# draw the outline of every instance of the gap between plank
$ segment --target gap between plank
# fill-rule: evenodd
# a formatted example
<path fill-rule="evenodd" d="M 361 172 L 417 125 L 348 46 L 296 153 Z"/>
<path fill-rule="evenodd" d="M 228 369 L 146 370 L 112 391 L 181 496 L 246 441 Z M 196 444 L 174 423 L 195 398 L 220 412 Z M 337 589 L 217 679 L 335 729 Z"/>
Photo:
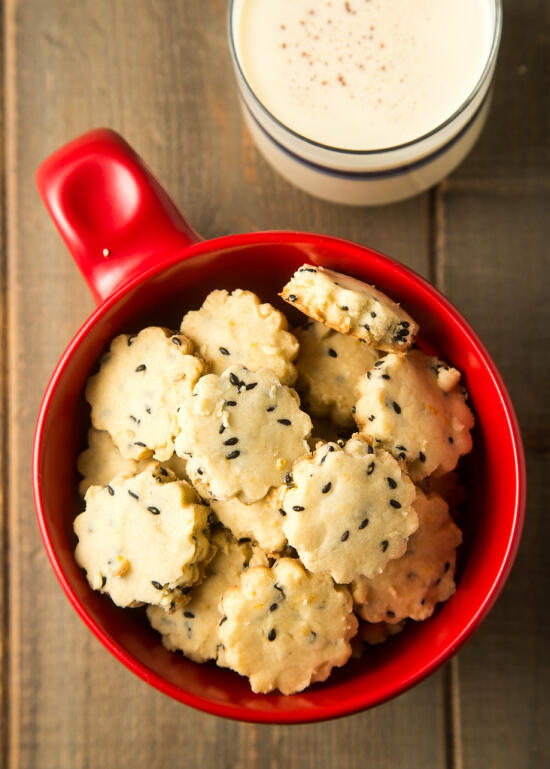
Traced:
<path fill-rule="evenodd" d="M 444 668 L 444 686 L 445 712 L 447 769 L 464 769 L 462 743 L 459 664 L 456 654 Z"/>

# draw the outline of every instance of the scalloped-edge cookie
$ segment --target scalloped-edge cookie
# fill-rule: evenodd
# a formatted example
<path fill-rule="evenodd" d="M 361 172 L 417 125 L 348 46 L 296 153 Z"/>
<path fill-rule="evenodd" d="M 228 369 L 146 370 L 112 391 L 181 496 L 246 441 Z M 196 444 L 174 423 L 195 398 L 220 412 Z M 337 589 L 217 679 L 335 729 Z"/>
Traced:
<path fill-rule="evenodd" d="M 371 442 L 386 449 L 405 463 L 413 480 L 418 481 L 435 472 L 443 474 L 454 469 L 460 457 L 472 449 L 471 430 L 474 424 L 474 418 L 466 403 L 466 391 L 458 385 L 460 373 L 442 362 L 415 349 L 404 355 L 390 354 L 380 359 L 358 382 L 358 399 L 355 409 L 355 418 L 361 433 Z"/>
<path fill-rule="evenodd" d="M 282 384 L 271 370 L 267 369 L 252 372 L 241 366 L 231 366 L 220 376 L 210 374 L 200 379 L 192 395 L 182 402 L 177 416 L 181 432 L 175 443 L 178 455 L 186 458 L 188 476 L 214 499 L 226 500 L 238 495 L 240 500 L 248 504 L 256 502 L 265 497 L 270 488 L 281 486 L 295 459 L 308 452 L 307 440 L 312 428 L 310 417 L 300 409 L 298 396 L 294 390 Z"/>
<path fill-rule="evenodd" d="M 365 620 L 372 623 L 382 622 L 397 623 L 407 617 L 416 620 L 424 620 L 432 614 L 437 603 L 447 601 L 455 591 L 454 579 L 457 549 L 462 540 L 462 534 L 450 515 L 447 503 L 437 494 L 424 495 L 419 489 L 414 505 L 419 521 L 419 527 L 409 540 L 406 552 L 402 557 L 389 563 L 382 574 L 370 579 L 361 577 L 352 583 L 352 592 L 358 613 Z"/>
<path fill-rule="evenodd" d="M 399 558 L 405 551 L 409 537 L 418 527 L 417 515 L 412 506 L 415 498 L 415 487 L 394 458 L 385 450 L 375 450 L 358 436 L 353 436 L 343 447 L 335 443 L 319 445 L 313 454 L 298 460 L 293 467 L 293 484 L 288 487 L 282 500 L 285 513 L 283 531 L 309 572 L 328 572 L 336 582 L 346 584 L 360 575 L 374 576 L 382 571 L 391 559 Z"/>
<path fill-rule="evenodd" d="M 267 367 L 274 372 L 283 384 L 292 385 L 296 378 L 296 369 L 292 363 L 298 352 L 298 344 L 295 338 L 288 330 L 288 323 L 284 315 L 268 303 L 264 303 L 251 291 L 237 289 L 230 294 L 225 290 L 214 290 L 207 297 L 199 310 L 186 313 L 181 324 L 181 331 L 194 342 L 203 358 L 210 365 L 212 373 L 220 375 L 228 366 L 241 365 L 252 371 Z"/>
<path fill-rule="evenodd" d="M 396 303 L 373 286 L 346 275 L 323 268 L 305 264 L 299 268 L 282 290 L 281 297 L 313 319 L 321 322 L 341 333 L 353 336 L 380 350 L 402 352 L 408 349 L 414 340 L 418 331 L 418 324 Z"/>
<path fill-rule="evenodd" d="M 174 452 L 173 440 L 176 430 L 176 412 L 180 402 L 191 393 L 195 384 L 205 369 L 204 362 L 194 355 L 192 343 L 184 336 L 159 327 L 148 327 L 135 336 L 119 335 L 112 342 L 109 351 L 102 360 L 99 372 L 87 381 L 86 398 L 91 406 L 91 420 L 95 429 L 108 431 L 123 457 L 139 460 L 154 457 L 160 461 L 168 460 Z"/>
<path fill-rule="evenodd" d="M 199 503 L 196 493 L 189 483 L 177 480 L 174 474 L 157 463 L 151 463 L 146 470 L 130 478 L 118 477 L 105 486 L 91 486 L 85 495 L 86 509 L 74 520 L 74 531 L 79 540 L 75 552 L 76 561 L 86 571 L 89 584 L 95 590 L 108 594 L 118 606 L 135 606 L 143 603 L 156 604 L 172 610 L 179 600 L 185 600 L 184 590 L 202 578 L 203 566 L 213 554 L 208 535 L 208 522 L 209 508 Z"/>
<path fill-rule="evenodd" d="M 240 584 L 224 593 L 220 607 L 223 614 L 218 634 L 224 646 L 223 664 L 241 674 L 249 677 L 253 692 L 268 692 L 277 689 L 286 695 L 301 691 L 314 682 L 326 680 L 333 668 L 345 665 L 351 654 L 350 640 L 357 632 L 357 621 L 352 609 L 352 601 L 347 588 L 335 585 L 327 574 L 309 574 L 298 560 L 282 558 L 271 568 L 259 567 L 250 569 L 241 575 Z"/>

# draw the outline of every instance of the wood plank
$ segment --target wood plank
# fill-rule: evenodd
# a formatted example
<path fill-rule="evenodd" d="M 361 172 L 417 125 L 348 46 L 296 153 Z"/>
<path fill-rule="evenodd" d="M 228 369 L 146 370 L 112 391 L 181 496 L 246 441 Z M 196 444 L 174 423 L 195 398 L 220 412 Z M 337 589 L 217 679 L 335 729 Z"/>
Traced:
<path fill-rule="evenodd" d="M 544 607 L 550 586 L 544 545 L 550 535 L 548 486 L 547 482 L 550 424 L 547 389 L 550 373 L 546 351 L 550 343 L 547 266 L 550 253 L 548 217 L 550 166 L 547 148 L 550 134 L 546 102 L 550 83 L 549 56 L 550 8 L 542 0 L 520 3 L 506 2 L 504 34 L 492 114 L 482 139 L 466 163 L 439 190 L 439 248 L 436 272 L 447 295 L 463 310 L 487 344 L 508 384 L 521 423 L 527 456 L 529 495 L 525 530 L 517 562 L 506 588 L 486 623 L 458 656 L 459 684 L 453 687 L 453 696 L 459 700 L 462 738 L 457 755 L 465 769 L 540 767 L 550 765 L 550 745 L 546 731 L 550 716 L 549 700 L 550 672 L 547 656 L 550 628 Z"/>
<path fill-rule="evenodd" d="M 4 112 L 0 110 L 0 178 L 3 182 L 0 186 L 0 445 L 2 449 L 0 453 L 0 766 L 5 766 L 8 752 L 8 704 L 9 654 L 8 639 L 9 635 L 8 584 L 8 537 L 7 498 L 7 469 L 5 448 L 7 440 L 7 345 L 6 304 L 7 300 L 6 283 L 6 211 L 5 188 L 3 181 L 5 177 Z M 0 104 L 4 104 L 4 49 L 3 20 L 0 16 Z"/>
<path fill-rule="evenodd" d="M 11 588 L 10 768 L 109 767 L 130 767 L 185 763 L 206 767 L 237 765 L 244 768 L 277 765 L 303 768 L 335 763 L 342 767 L 445 766 L 446 725 L 444 677 L 439 673 L 406 695 L 373 711 L 330 724 L 298 727 L 260 727 L 226 722 L 184 708 L 157 693 L 122 668 L 91 636 L 65 601 L 46 560 L 36 527 L 29 485 L 19 480 L 30 455 L 33 425 L 42 388 L 65 343 L 93 306 L 86 290 L 38 200 L 33 185 L 34 170 L 42 158 L 66 140 L 95 125 L 109 125 L 122 132 L 152 166 L 195 227 L 207 237 L 233 231 L 278 227 L 317 230 L 354 239 L 388 252 L 424 273 L 429 274 L 430 217 L 427 195 L 404 204 L 371 211 L 347 209 L 317 202 L 288 185 L 259 160 L 241 123 L 225 39 L 225 3 L 221 0 L 174 2 L 137 0 L 39 3 L 10 1 L 7 5 L 7 37 L 11 55 L 8 76 L 10 359 L 10 570 Z"/>

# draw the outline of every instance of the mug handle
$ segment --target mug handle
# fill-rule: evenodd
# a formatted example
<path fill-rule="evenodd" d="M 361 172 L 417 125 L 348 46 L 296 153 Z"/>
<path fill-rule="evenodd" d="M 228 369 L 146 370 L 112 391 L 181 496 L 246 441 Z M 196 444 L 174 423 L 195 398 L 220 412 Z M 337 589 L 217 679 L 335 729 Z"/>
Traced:
<path fill-rule="evenodd" d="M 96 129 L 84 134 L 56 151 L 41 164 L 36 175 L 38 191 L 49 213 L 90 288 L 96 302 L 100 304 L 118 288 L 154 265 L 167 260 L 200 240 L 199 235 L 190 227 L 166 192 L 148 169 L 143 161 L 120 135 L 109 129 Z"/>

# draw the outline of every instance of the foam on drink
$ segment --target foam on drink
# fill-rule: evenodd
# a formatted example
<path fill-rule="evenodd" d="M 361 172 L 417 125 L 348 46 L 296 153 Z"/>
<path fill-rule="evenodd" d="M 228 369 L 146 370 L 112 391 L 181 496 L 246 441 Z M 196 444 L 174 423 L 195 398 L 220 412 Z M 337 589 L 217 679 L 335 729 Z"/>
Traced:
<path fill-rule="evenodd" d="M 349 150 L 370 150 L 396 146 L 413 140 L 433 130 L 453 114 L 470 94 L 481 76 L 490 51 L 494 27 L 490 0 L 264 0 L 242 0 L 236 3 L 234 20 L 236 48 L 243 72 L 255 95 L 278 120 L 296 132 L 318 143 Z"/>

